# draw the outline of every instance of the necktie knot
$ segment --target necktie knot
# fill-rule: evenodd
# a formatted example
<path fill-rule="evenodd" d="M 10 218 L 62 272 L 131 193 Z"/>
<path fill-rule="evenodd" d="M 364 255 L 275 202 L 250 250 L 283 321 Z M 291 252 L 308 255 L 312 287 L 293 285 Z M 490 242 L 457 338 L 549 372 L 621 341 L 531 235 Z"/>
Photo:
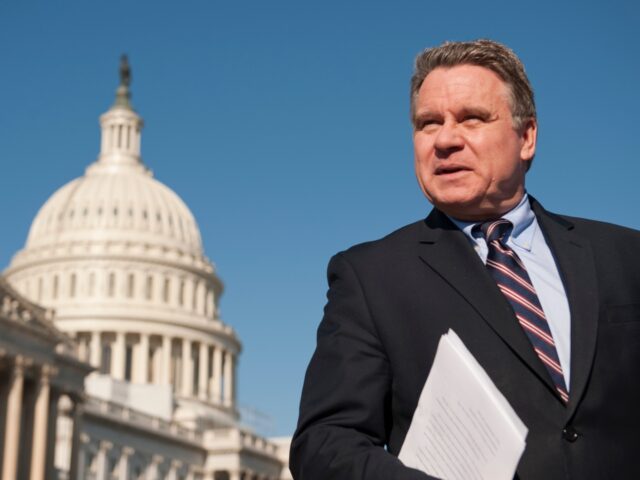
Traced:
<path fill-rule="evenodd" d="M 505 219 L 499 219 L 497 220 L 485 222 L 476 226 L 477 227 L 488 244 L 496 240 L 501 241 L 511 232 L 513 225 L 511 222 Z"/>

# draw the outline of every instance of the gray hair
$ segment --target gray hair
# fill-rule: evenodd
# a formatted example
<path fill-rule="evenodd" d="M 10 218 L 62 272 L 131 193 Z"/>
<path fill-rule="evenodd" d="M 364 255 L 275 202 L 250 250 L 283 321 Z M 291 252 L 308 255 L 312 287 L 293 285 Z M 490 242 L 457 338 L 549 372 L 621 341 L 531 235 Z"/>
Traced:
<path fill-rule="evenodd" d="M 436 47 L 426 49 L 416 57 L 414 72 L 411 79 L 410 94 L 410 110 L 411 120 L 414 125 L 416 104 L 418 93 L 421 86 L 428 74 L 438 67 L 446 68 L 464 64 L 484 67 L 496 73 L 508 86 L 510 93 L 511 110 L 514 126 L 517 130 L 521 130 L 527 121 L 531 119 L 536 119 L 536 112 L 533 91 L 522 62 L 511 49 L 500 43 L 485 38 L 468 42 L 446 42 Z"/>

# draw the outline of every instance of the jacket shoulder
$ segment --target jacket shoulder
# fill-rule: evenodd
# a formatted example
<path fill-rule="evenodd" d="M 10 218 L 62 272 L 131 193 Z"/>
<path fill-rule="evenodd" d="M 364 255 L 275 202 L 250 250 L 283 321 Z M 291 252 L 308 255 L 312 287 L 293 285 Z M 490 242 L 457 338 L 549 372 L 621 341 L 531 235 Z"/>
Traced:
<path fill-rule="evenodd" d="M 341 257 L 354 262 L 371 260 L 373 258 L 385 257 L 391 255 L 404 253 L 419 241 L 421 234 L 426 227 L 424 218 L 402 227 L 378 239 L 354 245 L 349 248 L 338 253 L 335 257 Z"/>
<path fill-rule="evenodd" d="M 551 216 L 559 219 L 567 224 L 578 233 L 593 240 L 601 240 L 612 241 L 619 240 L 635 242 L 640 242 L 640 231 L 627 227 L 607 222 L 565 215 L 561 215 L 547 212 Z"/>

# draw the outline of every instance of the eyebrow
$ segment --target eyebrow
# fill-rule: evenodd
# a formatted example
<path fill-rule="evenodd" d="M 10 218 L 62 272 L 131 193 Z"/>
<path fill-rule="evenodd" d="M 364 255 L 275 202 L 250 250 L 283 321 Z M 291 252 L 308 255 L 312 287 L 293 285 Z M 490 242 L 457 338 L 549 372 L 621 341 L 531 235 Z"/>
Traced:
<path fill-rule="evenodd" d="M 464 107 L 460 110 L 459 114 L 460 116 L 475 115 L 487 119 L 492 117 L 491 112 L 488 108 L 480 107 L 468 106 L 470 107 Z M 415 121 L 434 118 L 435 119 L 442 117 L 442 114 L 429 110 L 423 110 L 416 113 L 414 119 Z"/>
<path fill-rule="evenodd" d="M 424 110 L 416 113 L 412 119 L 412 123 L 415 128 L 421 122 L 425 120 L 432 119 L 438 119 L 442 117 L 441 115 L 429 110 Z"/>
<path fill-rule="evenodd" d="M 488 119 L 492 118 L 491 112 L 487 109 L 482 107 L 465 107 L 460 111 L 460 115 L 463 117 L 470 115 L 479 117 L 484 119 Z"/>

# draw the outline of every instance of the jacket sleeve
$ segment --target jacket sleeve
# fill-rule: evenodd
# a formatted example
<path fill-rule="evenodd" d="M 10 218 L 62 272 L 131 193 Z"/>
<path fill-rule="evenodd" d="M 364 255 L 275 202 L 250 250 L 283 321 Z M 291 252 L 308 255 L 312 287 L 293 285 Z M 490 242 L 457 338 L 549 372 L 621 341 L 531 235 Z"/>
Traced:
<path fill-rule="evenodd" d="M 290 464 L 293 477 L 298 480 L 354 480 L 358 479 L 377 480 L 425 480 L 433 478 L 417 470 L 406 467 L 385 449 L 391 424 L 390 396 L 392 379 L 389 361 L 376 331 L 365 293 L 355 271 L 343 254 L 338 254 L 330 261 L 328 271 L 329 291 L 323 319 L 318 329 L 316 349 L 306 373 L 301 402 L 298 426 L 292 442 Z"/>

